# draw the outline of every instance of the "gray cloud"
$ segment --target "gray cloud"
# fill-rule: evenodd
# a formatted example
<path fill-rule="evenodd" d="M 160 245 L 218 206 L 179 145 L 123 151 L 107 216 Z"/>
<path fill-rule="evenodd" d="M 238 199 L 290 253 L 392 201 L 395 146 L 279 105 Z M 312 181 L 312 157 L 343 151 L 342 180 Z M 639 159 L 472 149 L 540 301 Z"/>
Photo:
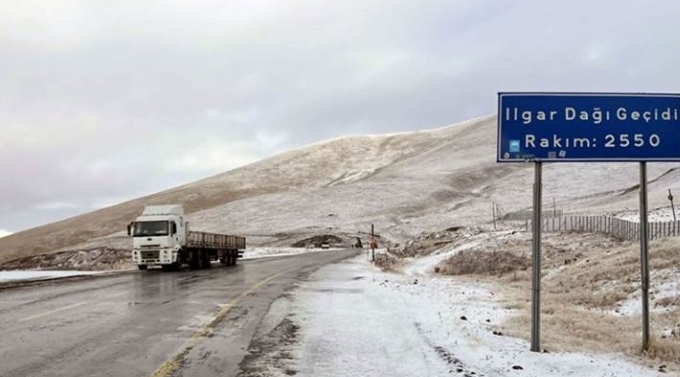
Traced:
<path fill-rule="evenodd" d="M 674 16 L 680 13 L 680 3 L 670 0 L 640 1 L 421 1 L 417 2 L 371 1 L 263 1 L 147 2 L 59 0 L 7 2 L 0 5 L 0 172 L 0 228 L 17 231 L 228 170 L 292 147 L 347 133 L 376 133 L 431 128 L 494 112 L 497 91 L 514 90 L 635 91 L 676 92 L 679 76 L 680 51 L 675 47 L 680 28 Z"/>

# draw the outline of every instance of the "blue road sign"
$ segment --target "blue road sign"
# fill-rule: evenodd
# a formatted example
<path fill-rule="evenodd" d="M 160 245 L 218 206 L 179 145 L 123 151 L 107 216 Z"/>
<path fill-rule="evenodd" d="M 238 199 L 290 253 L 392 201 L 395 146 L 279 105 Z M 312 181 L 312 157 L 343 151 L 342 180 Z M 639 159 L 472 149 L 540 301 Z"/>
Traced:
<path fill-rule="evenodd" d="M 499 93 L 497 162 L 523 162 L 528 160 L 551 162 L 618 161 L 680 161 L 680 94 L 586 93 Z"/>

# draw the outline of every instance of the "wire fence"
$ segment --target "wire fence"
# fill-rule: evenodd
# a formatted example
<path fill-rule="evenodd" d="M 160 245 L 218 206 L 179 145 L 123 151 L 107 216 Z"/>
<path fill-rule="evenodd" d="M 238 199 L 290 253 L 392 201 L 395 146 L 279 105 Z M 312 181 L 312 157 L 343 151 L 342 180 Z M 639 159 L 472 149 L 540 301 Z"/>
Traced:
<path fill-rule="evenodd" d="M 602 233 L 610 235 L 620 240 L 631 241 L 639 240 L 640 236 L 640 223 L 607 216 L 562 216 L 542 219 L 542 232 L 571 232 L 594 233 Z M 667 222 L 652 222 L 648 223 L 648 232 L 650 240 L 680 236 L 680 221 L 669 221 Z M 533 222 L 526 219 L 526 226 L 529 230 Z"/>
<path fill-rule="evenodd" d="M 533 211 L 529 210 L 527 211 L 521 211 L 511 212 L 499 217 L 500 220 L 507 221 L 530 221 L 533 217 Z M 563 216 L 563 210 L 548 210 L 542 212 L 542 216 L 544 219 L 551 218 L 559 217 Z"/>

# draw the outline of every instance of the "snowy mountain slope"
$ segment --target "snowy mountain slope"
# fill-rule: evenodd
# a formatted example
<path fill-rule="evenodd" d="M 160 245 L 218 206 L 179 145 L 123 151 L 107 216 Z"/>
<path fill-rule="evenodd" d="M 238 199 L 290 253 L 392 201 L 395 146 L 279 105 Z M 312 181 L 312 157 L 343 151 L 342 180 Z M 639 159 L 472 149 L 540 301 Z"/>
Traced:
<path fill-rule="evenodd" d="M 340 138 L 293 150 L 216 176 L 89 213 L 22 232 L 0 239 L 0 263 L 17 257 L 41 254 L 73 246 L 95 238 L 121 231 L 129 221 L 135 218 L 145 204 L 183 203 L 187 214 L 246 198 L 262 195 L 297 191 L 305 189 L 319 189 L 346 184 L 367 178 L 381 169 L 401 159 L 437 146 L 454 137 L 461 127 L 453 126 L 430 131 L 396 134 L 381 136 L 357 136 Z"/>
<path fill-rule="evenodd" d="M 491 221 L 491 202 L 499 203 L 505 213 L 530 208 L 533 179 L 533 164 L 499 164 L 495 162 L 495 118 L 488 118 L 465 127 L 449 141 L 426 151 L 397 161 L 362 181 L 351 184 L 317 190 L 308 189 L 293 193 L 258 196 L 195 213 L 193 222 L 216 231 L 236 230 L 245 234 L 326 231 L 345 232 L 367 231 L 373 222 L 381 234 L 387 235 L 394 242 L 402 242 L 424 231 L 435 231 L 456 225 L 472 225 Z M 560 207 L 576 212 L 613 211 L 636 205 L 637 190 L 623 197 L 619 194 L 638 182 L 638 167 L 635 163 L 599 164 L 545 164 L 544 169 L 544 202 L 547 209 L 554 197 Z M 650 203 L 664 204 L 657 200 L 667 188 L 661 181 L 650 185 Z M 674 165 L 664 164 L 649 164 L 650 180 L 663 174 Z M 595 207 L 587 198 L 602 192 L 606 193 Z M 664 176 L 663 180 L 672 183 L 672 177 Z"/>
<path fill-rule="evenodd" d="M 250 244 L 285 246 L 300 238 L 319 233 L 355 234 L 368 231 L 371 223 L 390 241 L 400 243 L 424 231 L 431 232 L 457 225 L 471 225 L 491 221 L 491 202 L 497 202 L 504 213 L 531 208 L 532 164 L 499 164 L 495 162 L 496 140 L 496 117 L 483 117 L 459 124 L 434 130 L 395 134 L 343 137 L 299 148 L 223 174 L 56 223 L 22 232 L 0 239 L 0 263 L 14 258 L 59 250 L 92 247 L 110 244 L 125 248 L 126 241 L 121 232 L 146 204 L 183 203 L 195 229 L 248 235 Z M 639 180 L 638 165 L 634 163 L 578 164 L 544 164 L 544 205 L 550 209 L 553 197 L 559 207 L 571 212 L 588 213 L 614 212 L 637 208 L 637 191 L 633 189 Z M 677 164 L 649 163 L 648 170 L 650 183 L 650 208 L 666 205 L 667 188 L 680 191 L 679 171 L 675 170 L 663 175 Z M 88 241 L 109 235 L 117 237 Z"/>

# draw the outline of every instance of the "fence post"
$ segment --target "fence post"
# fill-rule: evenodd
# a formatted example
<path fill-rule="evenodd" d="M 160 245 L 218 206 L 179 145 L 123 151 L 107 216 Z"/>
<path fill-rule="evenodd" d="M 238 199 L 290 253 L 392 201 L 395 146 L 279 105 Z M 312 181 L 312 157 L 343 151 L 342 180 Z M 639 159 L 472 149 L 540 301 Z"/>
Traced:
<path fill-rule="evenodd" d="M 606 220 L 607 228 L 607 233 L 611 235 L 612 231 L 611 230 L 611 217 L 607 216 Z"/>
<path fill-rule="evenodd" d="M 616 238 L 621 239 L 621 235 L 619 232 L 619 220 L 616 218 L 614 218 L 614 231 L 616 234 Z"/>
<path fill-rule="evenodd" d="M 665 238 L 667 237 L 667 233 L 668 225 L 667 227 L 668 222 L 663 222 L 662 225 L 661 238 Z"/>
<path fill-rule="evenodd" d="M 618 236 L 617 232 L 618 228 L 617 226 L 618 222 L 617 219 L 612 217 L 612 224 L 613 234 L 616 236 Z"/>

